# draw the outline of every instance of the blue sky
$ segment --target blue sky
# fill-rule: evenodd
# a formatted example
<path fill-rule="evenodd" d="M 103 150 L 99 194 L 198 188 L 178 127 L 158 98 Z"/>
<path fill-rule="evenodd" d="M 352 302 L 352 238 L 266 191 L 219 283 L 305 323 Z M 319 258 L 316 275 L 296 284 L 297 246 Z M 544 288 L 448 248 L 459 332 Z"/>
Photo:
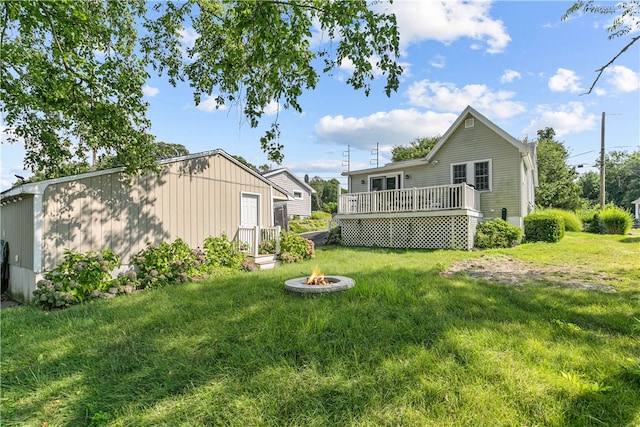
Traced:
<path fill-rule="evenodd" d="M 350 145 L 351 170 L 371 167 L 376 162 L 372 151 L 379 142 L 379 165 L 389 162 L 391 147 L 398 145 L 407 145 L 417 137 L 442 135 L 466 105 L 470 105 L 515 137 L 535 139 L 537 130 L 552 126 L 571 154 L 570 164 L 585 164 L 581 171 L 590 170 L 600 151 L 601 113 L 606 112 L 606 150 L 640 151 L 640 45 L 635 45 L 604 74 L 592 94 L 584 95 L 597 75 L 595 70 L 605 64 L 629 41 L 630 36 L 609 40 L 606 29 L 612 17 L 601 15 L 575 15 L 563 22 L 561 18 L 572 2 L 550 1 L 515 1 L 483 2 L 397 0 L 387 9 L 397 14 L 401 38 L 403 74 L 398 92 L 388 98 L 384 93 L 384 76 L 375 80 L 369 97 L 344 84 L 350 73 L 348 63 L 321 79 L 315 90 L 305 93 L 301 100 L 304 113 L 279 109 L 275 101 L 266 111 L 261 127 L 252 130 L 233 107 L 216 109 L 205 97 L 199 106 L 194 105 L 191 91 L 187 84 L 174 88 L 162 77 L 152 76 L 145 87 L 153 133 L 161 141 L 183 144 L 192 153 L 221 148 L 256 165 L 267 164 L 266 155 L 260 150 L 259 139 L 277 112 L 285 158 L 282 165 L 300 176 L 305 174 L 347 181 L 340 174 L 347 169 L 346 150 Z M 22 168 L 23 148 L 4 144 L 1 148 L 1 189 L 7 189 L 15 179 L 14 174 L 29 176 Z M 184 32 L 186 45 L 194 34 L 188 27 Z"/>

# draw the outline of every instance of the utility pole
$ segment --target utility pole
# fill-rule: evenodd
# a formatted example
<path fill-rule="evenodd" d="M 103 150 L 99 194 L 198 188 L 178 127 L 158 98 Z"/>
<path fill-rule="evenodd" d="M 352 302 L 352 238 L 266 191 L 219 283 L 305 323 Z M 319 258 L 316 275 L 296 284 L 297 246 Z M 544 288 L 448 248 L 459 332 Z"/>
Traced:
<path fill-rule="evenodd" d="M 601 127 L 601 140 L 600 163 L 600 208 L 603 209 L 605 205 L 605 143 L 605 112 L 602 112 Z"/>
<path fill-rule="evenodd" d="M 342 155 L 347 158 L 346 163 L 347 168 L 347 172 L 350 172 L 350 145 L 348 145 L 348 147 L 346 151 L 343 151 Z M 342 165 L 345 166 L 345 162 L 343 160 Z"/>
<path fill-rule="evenodd" d="M 376 145 L 376 149 L 371 150 L 371 155 L 376 157 L 370 160 L 370 164 L 373 165 L 375 161 L 376 168 L 379 167 L 379 144 L 377 141 Z"/>

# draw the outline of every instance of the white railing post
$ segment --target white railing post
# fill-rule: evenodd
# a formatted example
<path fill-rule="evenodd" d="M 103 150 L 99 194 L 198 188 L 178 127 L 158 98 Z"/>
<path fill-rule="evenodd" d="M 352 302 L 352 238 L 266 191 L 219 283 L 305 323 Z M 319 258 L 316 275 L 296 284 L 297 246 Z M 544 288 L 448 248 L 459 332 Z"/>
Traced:
<path fill-rule="evenodd" d="M 275 237 L 276 243 L 276 254 L 279 254 L 280 252 L 280 238 L 281 226 L 276 226 L 276 239 Z"/>
<path fill-rule="evenodd" d="M 261 235 L 260 226 L 256 225 L 254 229 L 253 253 L 254 256 L 257 256 L 259 252 L 259 246 L 261 238 Z"/>

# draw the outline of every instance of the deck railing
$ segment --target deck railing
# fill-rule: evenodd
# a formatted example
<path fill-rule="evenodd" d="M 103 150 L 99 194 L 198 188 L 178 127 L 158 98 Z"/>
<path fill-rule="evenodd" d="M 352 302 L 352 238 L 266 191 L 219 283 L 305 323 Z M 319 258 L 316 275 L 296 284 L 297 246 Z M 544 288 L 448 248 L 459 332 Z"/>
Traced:
<path fill-rule="evenodd" d="M 239 243 L 242 252 L 256 256 L 260 254 L 261 250 L 269 253 L 280 254 L 280 234 L 281 228 L 280 226 L 272 227 L 266 227 L 254 226 L 252 227 L 239 227 L 236 239 Z"/>
<path fill-rule="evenodd" d="M 438 210 L 467 209 L 480 211 L 480 201 L 479 192 L 472 187 L 465 184 L 455 184 L 451 185 L 416 188 L 378 191 L 372 192 L 352 193 L 340 195 L 338 206 L 338 214 L 390 213 L 411 212 L 420 212 Z"/>

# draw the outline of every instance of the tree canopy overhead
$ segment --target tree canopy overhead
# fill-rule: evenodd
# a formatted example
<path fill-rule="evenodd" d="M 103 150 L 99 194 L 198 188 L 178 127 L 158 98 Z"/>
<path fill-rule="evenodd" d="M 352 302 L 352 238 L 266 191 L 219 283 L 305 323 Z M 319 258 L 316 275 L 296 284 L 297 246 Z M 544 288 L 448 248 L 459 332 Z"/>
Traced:
<path fill-rule="evenodd" d="M 634 0 L 610 3 L 603 6 L 598 4 L 593 0 L 578 0 L 568 9 L 562 18 L 564 21 L 572 15 L 579 12 L 601 14 L 615 16 L 607 29 L 610 39 L 626 36 L 636 31 L 640 30 L 640 0 Z M 605 70 L 610 66 L 635 43 L 640 40 L 640 36 L 633 36 L 627 44 L 607 63 L 600 68 L 596 70 L 597 75 L 589 89 L 585 94 L 590 94 L 593 90 Z"/>
<path fill-rule="evenodd" d="M 219 105 L 235 105 L 251 127 L 257 127 L 268 104 L 278 102 L 281 107 L 302 111 L 299 99 L 303 92 L 316 86 L 321 73 L 327 73 L 348 59 L 355 68 L 347 83 L 368 95 L 374 75 L 381 71 L 386 76 L 385 91 L 388 96 L 397 89 L 402 68 L 396 63 L 400 50 L 395 15 L 375 12 L 365 1 L 297 0 L 228 1 L 220 0 L 161 1 L 148 11 L 144 0 L 102 1 L 57 0 L 0 2 L 0 83 L 1 107 L 6 125 L 11 128 L 15 139 L 24 141 L 26 152 L 25 167 L 35 171 L 56 173 L 57 164 L 86 159 L 94 149 L 123 159 L 129 173 L 150 166 L 156 158 L 151 153 L 153 142 L 142 91 L 150 69 L 167 76 L 170 82 L 188 81 L 193 89 L 196 104 L 205 96 L 213 96 Z M 282 161 L 282 147 L 278 141 L 278 123 L 274 121 L 260 143 L 271 161 Z M 185 49 L 182 36 L 187 28 L 195 30 L 195 43 Z M 316 43 L 314 37 L 316 28 L 326 43 Z"/>

